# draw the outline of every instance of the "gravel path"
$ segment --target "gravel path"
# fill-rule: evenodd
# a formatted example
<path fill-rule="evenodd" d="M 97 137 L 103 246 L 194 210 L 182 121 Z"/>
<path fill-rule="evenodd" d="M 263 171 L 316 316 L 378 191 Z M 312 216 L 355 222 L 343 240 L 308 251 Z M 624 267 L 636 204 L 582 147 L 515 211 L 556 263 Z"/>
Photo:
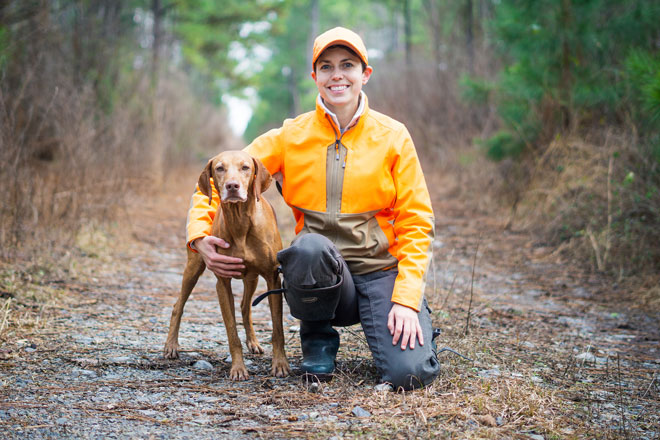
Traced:
<path fill-rule="evenodd" d="M 0 426 L 3 438 L 331 438 L 430 438 L 445 437 L 500 438 L 601 437 L 659 438 L 658 377 L 660 358 L 657 318 L 609 302 L 613 289 L 598 278 L 558 263 L 547 248 L 532 245 L 528 235 L 502 232 L 499 223 L 484 213 L 468 212 L 461 202 L 440 193 L 436 202 L 438 217 L 435 276 L 430 278 L 427 294 L 435 309 L 434 320 L 444 331 L 439 342 L 472 357 L 472 364 L 445 352 L 439 356 L 444 367 L 441 377 L 427 390 L 398 394 L 374 389 L 377 377 L 358 325 L 343 330 L 337 377 L 331 383 L 311 387 L 296 376 L 281 379 L 270 377 L 270 319 L 266 301 L 254 309 L 255 330 L 267 353 L 260 356 L 245 353 L 251 378 L 244 382 L 230 382 L 227 340 L 214 290 L 215 280 L 208 272 L 202 277 L 184 312 L 180 338 L 182 357 L 174 362 L 163 359 L 161 352 L 167 333 L 171 309 L 178 293 L 185 255 L 182 243 L 188 189 L 184 187 L 149 201 L 140 217 L 131 218 L 132 241 L 108 258 L 98 256 L 92 276 L 66 281 L 46 327 L 5 342 L 0 353 Z M 294 370 L 301 361 L 296 322 L 285 310 L 286 350 Z M 504 395 L 506 387 L 521 395 L 509 402 Z M 480 246 L 473 279 L 472 271 L 476 246 Z M 468 310 L 470 314 L 469 336 L 464 336 Z M 531 409 L 538 396 L 537 411 Z M 475 295 L 469 307 L 470 291 Z"/>

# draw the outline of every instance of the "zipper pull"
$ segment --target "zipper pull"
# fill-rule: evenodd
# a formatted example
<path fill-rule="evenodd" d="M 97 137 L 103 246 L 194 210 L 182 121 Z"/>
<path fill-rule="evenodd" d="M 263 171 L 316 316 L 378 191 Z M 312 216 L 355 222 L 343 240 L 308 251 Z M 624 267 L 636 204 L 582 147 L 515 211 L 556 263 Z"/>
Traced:
<path fill-rule="evenodd" d="M 335 143 L 336 157 L 337 162 L 339 159 L 339 142 L 338 139 Z"/>
<path fill-rule="evenodd" d="M 348 155 L 348 151 L 347 149 L 346 154 L 343 161 L 342 168 L 343 169 L 345 169 L 346 165 L 346 160 Z"/>

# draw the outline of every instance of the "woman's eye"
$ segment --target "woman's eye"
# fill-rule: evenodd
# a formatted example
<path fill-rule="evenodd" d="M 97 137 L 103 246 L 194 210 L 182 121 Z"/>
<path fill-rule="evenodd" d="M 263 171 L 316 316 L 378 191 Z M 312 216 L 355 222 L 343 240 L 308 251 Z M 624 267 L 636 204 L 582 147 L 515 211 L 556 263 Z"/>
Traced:
<path fill-rule="evenodd" d="M 321 68 L 321 70 L 326 70 L 330 68 L 330 66 L 328 65 L 323 65 L 319 68 Z"/>
<path fill-rule="evenodd" d="M 345 63 L 344 66 L 344 68 L 349 69 L 353 67 L 353 63 Z"/>

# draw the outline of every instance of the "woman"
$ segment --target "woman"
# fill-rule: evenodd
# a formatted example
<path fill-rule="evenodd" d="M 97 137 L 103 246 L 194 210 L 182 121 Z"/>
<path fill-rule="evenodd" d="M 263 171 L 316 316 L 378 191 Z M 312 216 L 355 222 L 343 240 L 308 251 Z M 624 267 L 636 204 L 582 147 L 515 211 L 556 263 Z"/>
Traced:
<path fill-rule="evenodd" d="M 303 357 L 301 368 L 305 373 L 321 376 L 333 374 L 340 336 L 333 327 L 361 323 L 375 362 L 383 380 L 396 388 L 410 389 L 427 385 L 438 375 L 439 365 L 431 346 L 432 330 L 428 306 L 423 296 L 425 272 L 429 264 L 434 225 L 430 198 L 412 140 L 404 125 L 369 108 L 362 86 L 368 82 L 373 70 L 368 64 L 367 50 L 359 36 L 346 28 L 334 28 L 317 37 L 314 44 L 312 77 L 319 91 L 315 110 L 285 121 L 281 128 L 270 131 L 254 140 L 245 150 L 260 160 L 272 174 L 281 173 L 283 180 L 282 195 L 293 211 L 296 222 L 296 237 L 290 247 L 277 254 L 283 271 L 287 300 L 293 315 L 301 320 L 300 334 Z M 218 275 L 226 277 L 239 276 L 243 260 L 217 254 L 216 246 L 227 248 L 232 244 L 210 235 L 214 209 L 199 189 L 193 196 L 187 229 L 189 247 L 201 254 L 208 268 Z"/>

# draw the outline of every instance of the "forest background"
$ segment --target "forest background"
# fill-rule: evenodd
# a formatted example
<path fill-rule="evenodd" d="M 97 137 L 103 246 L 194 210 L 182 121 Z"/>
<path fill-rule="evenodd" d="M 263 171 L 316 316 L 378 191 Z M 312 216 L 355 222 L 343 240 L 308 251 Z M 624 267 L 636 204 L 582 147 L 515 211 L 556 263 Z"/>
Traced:
<path fill-rule="evenodd" d="M 152 191 L 184 167 L 198 167 L 219 150 L 240 147 L 282 120 L 313 108 L 316 90 L 309 76 L 313 37 L 337 24 L 354 29 L 364 38 L 375 73 L 365 89 L 374 108 L 404 122 L 412 133 L 427 174 L 452 172 L 459 181 L 459 197 L 470 198 L 504 216 L 504 228 L 534 230 L 540 242 L 555 248 L 567 261 L 600 272 L 645 298 L 660 296 L 660 2 L 638 0 L 374 0 L 365 2 L 308 0 L 0 0 L 0 256 L 4 267 L 51 267 L 90 251 L 83 243 L 93 229 L 110 230 L 130 206 L 130 193 Z M 236 118 L 247 102 L 254 112 L 243 134 Z"/>

